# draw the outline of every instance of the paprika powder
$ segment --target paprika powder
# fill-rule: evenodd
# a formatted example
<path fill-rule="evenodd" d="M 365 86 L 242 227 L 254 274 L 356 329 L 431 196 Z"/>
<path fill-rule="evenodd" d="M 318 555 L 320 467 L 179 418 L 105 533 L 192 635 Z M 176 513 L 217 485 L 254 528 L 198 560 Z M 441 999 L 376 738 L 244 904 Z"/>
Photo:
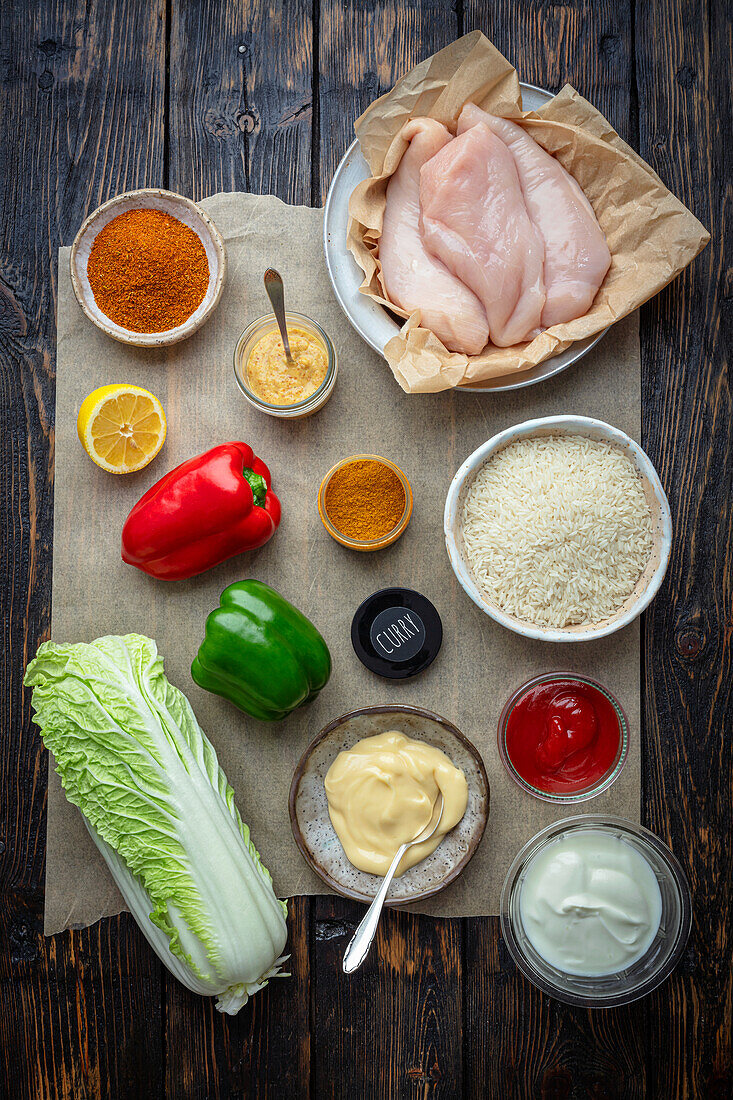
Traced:
<path fill-rule="evenodd" d="M 197 234 L 180 220 L 161 210 L 143 208 L 130 210 L 112 219 L 96 236 L 89 255 L 87 273 L 96 304 L 111 321 L 131 331 L 146 333 L 164 332 L 182 324 L 195 312 L 205 296 L 209 282 L 209 267 L 204 247 Z"/>

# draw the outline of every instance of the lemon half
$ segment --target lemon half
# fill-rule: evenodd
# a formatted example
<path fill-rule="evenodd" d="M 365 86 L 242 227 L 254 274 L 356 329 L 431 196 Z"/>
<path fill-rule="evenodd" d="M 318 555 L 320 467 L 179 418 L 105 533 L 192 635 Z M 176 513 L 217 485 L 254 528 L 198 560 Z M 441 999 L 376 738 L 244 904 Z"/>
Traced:
<path fill-rule="evenodd" d="M 106 471 L 118 474 L 129 473 L 142 469 L 158 454 L 165 440 L 167 427 L 164 410 L 158 398 L 144 388 L 128 384 L 111 384 L 96 389 L 85 398 L 78 413 L 77 428 L 79 438 L 86 452 L 97 465 Z"/>

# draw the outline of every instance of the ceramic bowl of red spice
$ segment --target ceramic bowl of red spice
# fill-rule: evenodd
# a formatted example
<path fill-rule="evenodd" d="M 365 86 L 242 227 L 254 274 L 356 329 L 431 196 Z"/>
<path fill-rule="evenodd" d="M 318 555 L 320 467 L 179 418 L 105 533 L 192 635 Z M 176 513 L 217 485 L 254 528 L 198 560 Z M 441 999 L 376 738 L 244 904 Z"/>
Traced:
<path fill-rule="evenodd" d="M 100 206 L 84 221 L 71 248 L 70 265 L 72 285 L 83 312 L 99 329 L 120 342 L 141 347 L 160 347 L 176 343 L 195 333 L 218 306 L 226 273 L 226 253 L 223 239 L 208 214 L 188 198 L 166 190 L 146 188 L 120 194 Z"/>

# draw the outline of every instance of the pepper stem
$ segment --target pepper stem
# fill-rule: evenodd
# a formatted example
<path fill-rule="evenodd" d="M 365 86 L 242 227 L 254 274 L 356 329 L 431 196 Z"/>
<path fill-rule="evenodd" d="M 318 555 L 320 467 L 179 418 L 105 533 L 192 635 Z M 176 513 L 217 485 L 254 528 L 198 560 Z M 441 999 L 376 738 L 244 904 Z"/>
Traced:
<path fill-rule="evenodd" d="M 245 467 L 242 472 L 244 477 L 249 484 L 253 494 L 254 504 L 260 507 L 264 507 L 267 490 L 267 485 L 263 476 L 256 473 L 250 468 Z"/>

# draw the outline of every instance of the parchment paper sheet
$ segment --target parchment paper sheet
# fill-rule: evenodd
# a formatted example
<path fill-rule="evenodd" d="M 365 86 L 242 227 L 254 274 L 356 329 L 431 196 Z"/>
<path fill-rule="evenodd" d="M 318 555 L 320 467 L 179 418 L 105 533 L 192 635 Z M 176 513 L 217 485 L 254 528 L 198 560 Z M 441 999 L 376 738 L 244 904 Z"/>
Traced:
<path fill-rule="evenodd" d="M 522 113 L 518 73 L 481 32 L 475 30 L 422 62 L 402 78 L 391 91 L 371 104 L 355 124 L 356 134 L 373 176 L 355 188 L 350 201 L 349 248 L 365 275 L 361 291 L 379 303 L 389 304 L 378 255 L 387 185 L 407 146 L 400 130 L 411 117 L 432 116 L 453 131 L 464 103 L 472 102 L 494 114 L 515 119 L 576 178 L 592 204 L 612 254 L 612 264 L 590 310 L 581 318 L 551 327 L 528 344 L 503 349 L 490 345 L 476 357 L 449 352 L 432 332 L 420 327 L 420 311 L 409 314 L 391 305 L 392 310 L 407 320 L 400 333 L 386 344 L 385 354 L 399 384 L 408 392 L 433 392 L 463 383 L 477 383 L 501 375 L 526 370 L 631 313 L 673 279 L 709 242 L 709 233 L 667 188 L 653 170 L 620 138 L 600 112 L 568 85 L 540 111 Z"/>
<path fill-rule="evenodd" d="M 106 633 L 142 632 L 156 638 L 170 679 L 188 695 L 236 792 L 237 804 L 281 896 L 326 892 L 301 858 L 290 833 L 287 799 L 292 772 L 305 746 L 329 720 L 357 706 L 400 701 L 431 708 L 454 722 L 482 752 L 491 784 L 491 817 L 476 858 L 455 884 L 425 904 L 424 911 L 439 915 L 496 914 L 504 873 L 519 847 L 537 830 L 565 813 L 520 792 L 504 772 L 496 748 L 497 716 L 510 691 L 539 670 L 574 669 L 596 676 L 617 694 L 631 721 L 631 751 L 628 765 L 613 788 L 584 808 L 639 819 L 639 639 L 636 625 L 596 644 L 554 646 L 524 640 L 492 623 L 462 592 L 449 565 L 442 532 L 443 505 L 450 480 L 464 458 L 495 432 L 529 417 L 565 412 L 598 416 L 639 438 L 640 376 L 636 317 L 620 322 L 585 360 L 550 382 L 512 394 L 476 395 L 451 391 L 410 398 L 400 390 L 386 364 L 355 335 L 332 294 L 322 254 L 322 210 L 286 206 L 275 198 L 227 193 L 203 202 L 226 240 L 230 269 L 221 304 L 209 322 L 188 341 L 159 352 L 129 348 L 105 337 L 84 318 L 70 288 L 67 248 L 59 253 L 58 346 L 53 607 L 52 637 L 56 642 L 89 640 Z M 190 581 L 169 584 L 149 578 L 120 559 L 120 532 L 125 516 L 140 495 L 169 468 L 218 442 L 242 438 L 269 464 L 283 507 L 283 523 L 269 544 Z M 329 643 L 334 664 L 333 677 L 316 702 L 276 726 L 259 723 L 192 683 L 189 666 L 202 638 L 204 621 L 225 585 L 251 575 L 270 583 L 314 621 Z M 338 350 L 340 373 L 332 399 L 320 413 L 300 423 L 279 422 L 249 407 L 235 385 L 231 354 L 244 325 L 269 310 L 261 278 L 269 264 L 283 273 L 288 304 L 322 322 Z M 338 458 L 358 451 L 384 454 L 404 468 L 414 488 L 414 515 L 404 536 L 390 548 L 370 555 L 347 551 L 327 535 L 316 511 L 316 493 L 322 476 Z M 418 588 L 434 602 L 444 622 L 444 646 L 425 674 L 405 683 L 380 679 L 363 668 L 350 647 L 350 622 L 356 608 L 369 594 L 390 584 Z M 96 468 L 79 445 L 74 424 L 80 403 L 93 388 L 112 381 L 129 381 L 149 387 L 164 402 L 169 434 L 160 456 L 141 473 L 118 478 Z M 76 811 L 66 801 L 54 770 L 49 777 L 45 932 L 86 925 L 124 906 Z"/>

